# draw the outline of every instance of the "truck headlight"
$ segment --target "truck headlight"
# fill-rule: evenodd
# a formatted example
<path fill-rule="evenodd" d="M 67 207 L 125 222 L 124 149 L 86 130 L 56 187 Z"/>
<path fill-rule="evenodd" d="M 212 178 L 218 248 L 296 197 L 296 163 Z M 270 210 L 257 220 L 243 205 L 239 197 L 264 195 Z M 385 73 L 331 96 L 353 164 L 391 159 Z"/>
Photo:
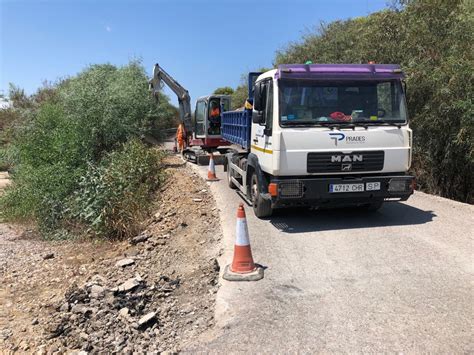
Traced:
<path fill-rule="evenodd" d="M 288 180 L 280 182 L 279 183 L 279 196 L 283 198 L 299 198 L 303 197 L 304 193 L 304 187 L 302 182 L 297 180 Z"/>
<path fill-rule="evenodd" d="M 391 192 L 401 192 L 408 191 L 410 188 L 410 180 L 408 179 L 391 179 L 389 182 L 388 191 Z"/>

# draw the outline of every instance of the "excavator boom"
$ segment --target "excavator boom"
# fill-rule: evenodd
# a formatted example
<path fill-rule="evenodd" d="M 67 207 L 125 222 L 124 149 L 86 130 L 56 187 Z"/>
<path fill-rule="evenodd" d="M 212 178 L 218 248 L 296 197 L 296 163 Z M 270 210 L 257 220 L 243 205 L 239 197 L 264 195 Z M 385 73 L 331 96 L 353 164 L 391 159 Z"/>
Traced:
<path fill-rule="evenodd" d="M 158 94 L 163 82 L 176 94 L 178 98 L 180 119 L 184 125 L 187 133 L 190 134 L 192 130 L 191 99 L 187 90 L 183 87 L 174 79 L 162 68 L 156 63 L 153 69 L 153 77 L 149 82 L 152 93 L 154 97 L 158 100 L 159 94 Z"/>

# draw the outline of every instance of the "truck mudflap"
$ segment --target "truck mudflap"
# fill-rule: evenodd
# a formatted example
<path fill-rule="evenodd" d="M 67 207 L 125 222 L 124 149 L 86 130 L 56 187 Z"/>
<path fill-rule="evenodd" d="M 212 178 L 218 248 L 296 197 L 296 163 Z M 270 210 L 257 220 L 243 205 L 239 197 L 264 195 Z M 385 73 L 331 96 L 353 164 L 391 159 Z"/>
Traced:
<path fill-rule="evenodd" d="M 277 208 L 297 206 L 328 207 L 333 207 L 353 205 L 362 205 L 391 200 L 405 201 L 412 195 L 415 187 L 415 177 L 407 175 L 395 175 L 385 176 L 342 177 L 320 178 L 273 178 L 268 186 L 271 192 L 272 208 Z"/>

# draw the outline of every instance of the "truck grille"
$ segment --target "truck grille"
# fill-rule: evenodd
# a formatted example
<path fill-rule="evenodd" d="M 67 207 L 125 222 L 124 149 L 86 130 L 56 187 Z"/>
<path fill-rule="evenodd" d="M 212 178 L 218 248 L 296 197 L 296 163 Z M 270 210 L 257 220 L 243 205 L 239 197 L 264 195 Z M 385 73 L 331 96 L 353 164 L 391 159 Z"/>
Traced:
<path fill-rule="evenodd" d="M 384 151 L 355 151 L 351 153 L 337 152 L 320 152 L 308 153 L 307 158 L 307 173 L 338 173 L 343 172 L 347 173 L 354 172 L 358 172 L 379 171 L 383 169 L 384 161 Z"/>

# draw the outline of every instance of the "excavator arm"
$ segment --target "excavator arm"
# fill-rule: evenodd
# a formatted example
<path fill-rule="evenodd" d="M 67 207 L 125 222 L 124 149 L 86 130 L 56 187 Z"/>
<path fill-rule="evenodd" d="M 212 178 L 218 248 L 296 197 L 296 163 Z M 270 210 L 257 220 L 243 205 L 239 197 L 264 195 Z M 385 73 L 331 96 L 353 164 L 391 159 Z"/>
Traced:
<path fill-rule="evenodd" d="M 184 125 L 186 130 L 187 135 L 192 133 L 192 128 L 191 101 L 188 91 L 183 87 L 174 79 L 162 68 L 156 63 L 153 69 L 153 78 L 149 81 L 150 89 L 154 97 L 158 100 L 159 95 L 158 93 L 162 86 L 161 82 L 163 82 L 176 94 L 178 98 L 180 119 Z"/>

